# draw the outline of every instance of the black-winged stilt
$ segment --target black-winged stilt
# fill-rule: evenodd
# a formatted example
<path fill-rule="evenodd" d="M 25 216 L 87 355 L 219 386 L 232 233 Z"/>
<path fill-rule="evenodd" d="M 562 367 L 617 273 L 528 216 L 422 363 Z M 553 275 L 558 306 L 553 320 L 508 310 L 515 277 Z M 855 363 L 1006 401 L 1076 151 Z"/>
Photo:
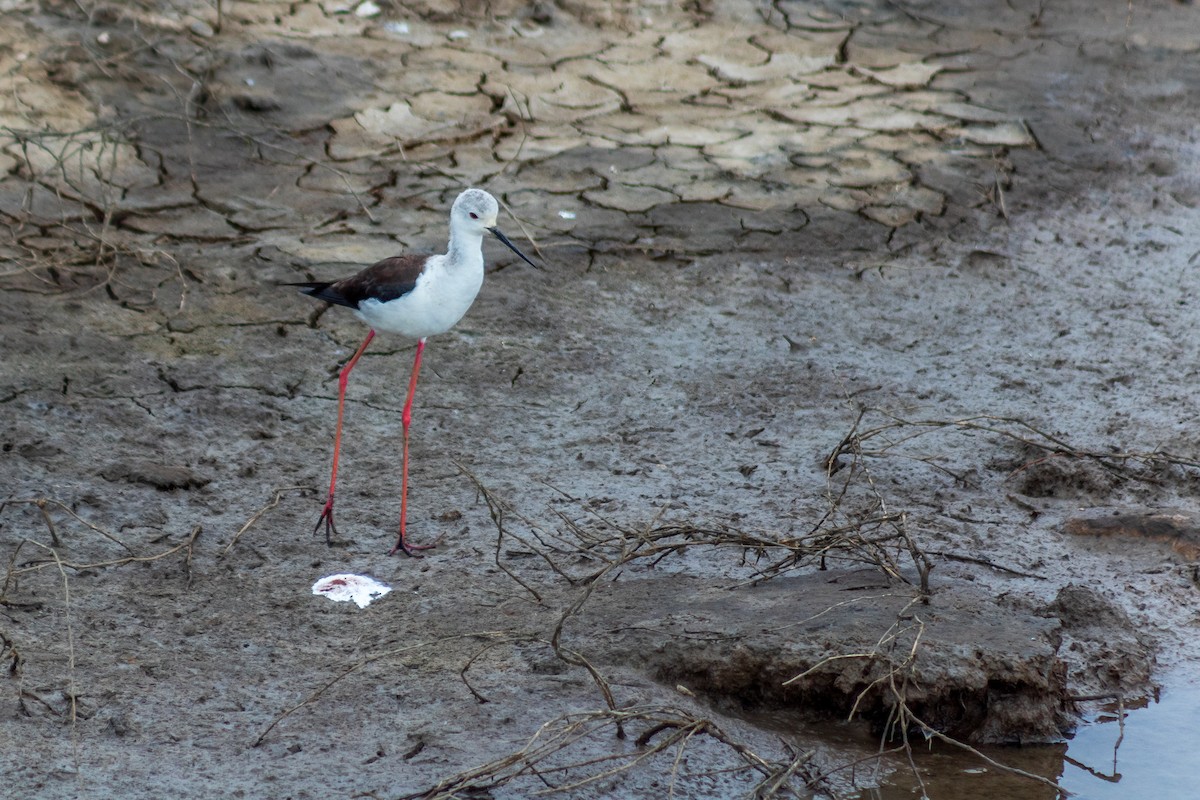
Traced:
<path fill-rule="evenodd" d="M 416 353 L 402 416 L 403 434 L 402 493 L 398 541 L 389 554 L 401 551 L 412 557 L 414 549 L 427 549 L 433 545 L 411 546 L 406 539 L 408 444 L 413 400 L 426 337 L 450 330 L 463 316 L 476 298 L 484 279 L 483 234 L 488 231 L 531 266 L 537 267 L 496 227 L 499 206 L 495 198 L 483 190 L 470 188 L 460 194 L 451 208 L 449 245 L 445 255 L 403 255 L 387 258 L 350 277 L 334 282 L 291 283 L 305 294 L 333 304 L 347 306 L 370 327 L 368 335 L 339 373 L 338 411 L 329 494 L 313 533 L 325 524 L 327 542 L 336 534 L 333 512 L 345 396 L 349 374 L 378 331 L 397 333 L 417 340 Z"/>

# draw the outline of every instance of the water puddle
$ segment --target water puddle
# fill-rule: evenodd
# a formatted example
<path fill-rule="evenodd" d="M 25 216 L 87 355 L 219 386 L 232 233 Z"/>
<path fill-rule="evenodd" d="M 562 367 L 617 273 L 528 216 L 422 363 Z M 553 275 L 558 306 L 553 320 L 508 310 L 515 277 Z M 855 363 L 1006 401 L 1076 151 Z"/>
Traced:
<path fill-rule="evenodd" d="M 1182 685 L 1162 692 L 1158 701 L 1126 713 L 1122 738 L 1116 707 L 1109 707 L 1090 718 L 1068 743 L 1060 784 L 1080 800 L 1128 800 L 1132 798 L 1151 798 L 1169 800 L 1197 797 L 1200 793 L 1200 749 L 1197 745 L 1196 722 L 1200 717 L 1200 685 Z"/>
<path fill-rule="evenodd" d="M 982 747 L 976 748 L 990 759 L 1050 780 L 1079 800 L 1188 800 L 1198 796 L 1197 784 L 1200 779 L 1200 748 L 1196 747 L 1195 725 L 1200 716 L 1200 684 L 1180 683 L 1143 707 L 1125 707 L 1123 730 L 1115 702 L 1085 717 L 1073 736 L 1061 744 L 1021 747 Z M 1053 787 L 1001 770 L 969 753 L 940 743 L 922 744 L 913 751 L 921 781 L 916 780 L 905 756 L 891 753 L 878 761 L 870 757 L 880 746 L 863 724 L 809 723 L 790 713 L 752 713 L 742 717 L 761 727 L 785 733 L 796 745 L 821 752 L 823 762 L 830 765 L 863 759 L 855 769 L 841 771 L 836 782 L 847 797 L 868 800 L 913 800 L 921 797 L 922 781 L 926 795 L 937 800 L 948 798 L 986 798 L 990 800 L 1056 800 L 1060 793 Z"/>

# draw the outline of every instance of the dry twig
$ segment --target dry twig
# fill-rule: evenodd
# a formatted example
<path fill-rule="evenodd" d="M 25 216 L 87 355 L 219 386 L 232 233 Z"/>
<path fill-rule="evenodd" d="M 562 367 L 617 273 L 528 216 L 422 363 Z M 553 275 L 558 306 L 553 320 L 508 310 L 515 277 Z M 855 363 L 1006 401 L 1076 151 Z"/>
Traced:
<path fill-rule="evenodd" d="M 449 777 L 428 788 L 404 796 L 404 800 L 449 800 L 490 792 L 501 787 L 511 787 L 526 796 L 571 795 L 615 779 L 674 751 L 668 768 L 672 789 L 689 776 L 683 773 L 683 749 L 702 736 L 716 741 L 730 757 L 729 772 L 744 773 L 749 781 L 756 772 L 761 778 L 753 790 L 755 798 L 808 798 L 815 788 L 830 797 L 839 797 L 824 775 L 812 765 L 811 754 L 797 754 L 779 762 L 764 758 L 710 720 L 678 708 L 662 706 L 639 706 L 563 715 L 544 723 L 521 749 L 487 763 Z M 586 747 L 587 742 L 611 729 L 620 729 L 636 725 L 645 726 L 634 742 L 637 751 L 563 760 L 573 750 Z M 543 788 L 531 790 L 518 783 L 522 779 L 537 779 Z"/>
<path fill-rule="evenodd" d="M 39 511 L 49 531 L 54 546 L 62 546 L 54 524 L 47 510 L 47 506 L 53 506 L 60 509 L 88 528 L 121 547 L 131 554 L 136 552 L 122 541 L 104 529 L 84 519 L 67 505 L 60 501 L 52 498 L 40 497 L 28 499 L 10 499 L 0 502 L 0 514 L 7 505 L 34 505 Z"/>
<path fill-rule="evenodd" d="M 218 557 L 223 557 L 237 542 L 239 538 L 265 514 L 279 505 L 285 493 L 294 491 L 313 492 L 313 487 L 305 486 L 292 486 L 275 489 L 272 500 L 262 508 L 255 512 L 237 532 L 231 540 L 220 552 Z"/>
<path fill-rule="evenodd" d="M 16 554 L 25 543 L 46 549 L 46 545 L 24 538 L 14 552 L 3 586 L 0 590 L 0 602 L 4 599 L 11 581 L 22 574 L 36 572 L 52 565 L 76 571 L 106 568 L 120 566 L 131 563 L 146 563 L 160 560 L 182 550 L 186 550 L 185 567 L 187 571 L 189 585 L 191 580 L 190 568 L 194 544 L 202 530 L 201 526 L 197 525 L 185 540 L 163 552 L 147 556 L 133 556 L 107 561 L 84 563 L 62 560 L 54 550 L 54 558 L 41 561 L 32 561 L 20 567 L 16 567 Z"/>
<path fill-rule="evenodd" d="M 473 632 L 443 637 L 378 653 L 364 658 L 349 666 L 305 697 L 298 703 L 286 709 L 275 717 L 271 723 L 262 731 L 252 744 L 253 748 L 260 746 L 271 732 L 282 722 L 297 711 L 311 704 L 329 690 L 349 676 L 378 661 L 402 655 L 441 643 L 453 640 L 467 638 L 486 638 L 506 636 L 503 632 L 490 631 L 488 632 Z"/>

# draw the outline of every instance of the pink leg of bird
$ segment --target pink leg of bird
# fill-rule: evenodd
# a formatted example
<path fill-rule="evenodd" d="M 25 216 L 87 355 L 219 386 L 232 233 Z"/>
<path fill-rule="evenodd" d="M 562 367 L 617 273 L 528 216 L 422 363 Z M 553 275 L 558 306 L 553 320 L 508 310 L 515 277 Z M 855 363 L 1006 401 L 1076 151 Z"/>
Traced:
<path fill-rule="evenodd" d="M 333 514 L 334 500 L 343 419 L 344 401 L 348 382 L 349 374 L 375 335 L 375 330 L 370 330 L 367 336 L 353 356 L 345 365 L 339 373 L 339 386 L 338 409 L 331 478 L 327 500 L 314 530 L 314 535 L 324 522 L 327 543 L 331 543 L 333 535 L 337 535 Z"/>
<path fill-rule="evenodd" d="M 407 499 L 409 430 L 411 421 L 413 400 L 417 383 L 423 350 L 425 345 L 425 338 L 418 339 L 415 358 L 409 385 L 408 395 L 402 415 L 403 437 L 402 478 L 402 493 L 399 532 L 399 536 L 396 544 L 388 554 L 393 555 L 400 550 L 409 556 L 415 556 L 414 550 L 430 549 L 434 545 L 409 545 L 406 539 L 406 521 Z"/>

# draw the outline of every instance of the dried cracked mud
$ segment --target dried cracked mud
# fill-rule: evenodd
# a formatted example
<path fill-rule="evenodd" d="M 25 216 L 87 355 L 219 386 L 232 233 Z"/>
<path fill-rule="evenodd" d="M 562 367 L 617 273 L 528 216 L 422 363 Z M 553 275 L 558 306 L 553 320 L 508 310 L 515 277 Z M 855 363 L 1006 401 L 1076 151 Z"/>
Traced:
<path fill-rule="evenodd" d="M 124 3 L 0 1 L 0 163 L 3 506 L 0 510 L 0 769 L 11 797 L 525 797 L 542 790 L 580 797 L 856 796 L 885 780 L 908 786 L 901 761 L 869 774 L 841 768 L 862 753 L 821 726 L 853 715 L 865 741 L 946 735 L 972 745 L 1061 743 L 1092 698 L 1137 701 L 1168 681 L 1195 681 L 1200 442 L 1196 421 L 1200 159 L 1192 123 L 1200 97 L 1194 8 L 1178 3 L 1015 2 L 984 10 L 938 0 L 903 2 L 326 2 Z M 410 536 L 437 545 L 421 559 L 388 558 L 398 511 L 400 416 L 413 343 L 383 338 L 366 354 L 350 385 L 334 547 L 313 534 L 329 466 L 339 367 L 364 334 L 350 314 L 319 308 L 279 283 L 339 277 L 399 250 L 440 248 L 451 200 L 466 185 L 485 186 L 505 203 L 502 228 L 546 267 L 538 273 L 488 243 L 489 275 L 476 305 L 454 331 L 429 341 L 414 424 Z M 365 610 L 311 595 L 313 581 L 336 572 L 368 573 L 394 589 Z M 1043 745 L 1043 779 L 1057 780 L 1063 751 Z M 1039 798 L 1055 790 L 1024 778 Z"/>

